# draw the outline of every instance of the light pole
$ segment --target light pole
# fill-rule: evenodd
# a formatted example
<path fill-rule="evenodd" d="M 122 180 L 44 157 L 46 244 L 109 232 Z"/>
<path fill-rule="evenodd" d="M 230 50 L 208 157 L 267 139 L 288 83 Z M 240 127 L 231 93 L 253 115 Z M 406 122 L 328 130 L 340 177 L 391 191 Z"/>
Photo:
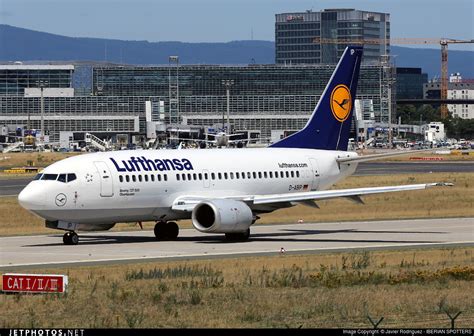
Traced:
<path fill-rule="evenodd" d="M 233 84 L 234 86 L 234 80 L 222 80 L 221 83 L 226 87 L 227 101 L 227 125 L 229 133 L 230 135 L 230 88 Z M 223 129 L 224 127 L 224 113 L 223 115 Z"/>
<path fill-rule="evenodd" d="M 45 86 L 46 87 L 48 83 L 48 81 L 44 80 L 38 80 L 36 82 L 40 88 L 41 96 L 41 129 L 40 144 L 43 145 L 44 145 L 44 137 L 45 133 L 44 126 L 44 96 L 43 91 Z"/>
<path fill-rule="evenodd" d="M 169 88 L 170 122 L 172 124 L 178 124 L 180 119 L 179 112 L 179 56 L 169 56 Z M 171 71 L 171 66 L 173 63 L 176 64 L 176 76 L 172 76 Z"/>

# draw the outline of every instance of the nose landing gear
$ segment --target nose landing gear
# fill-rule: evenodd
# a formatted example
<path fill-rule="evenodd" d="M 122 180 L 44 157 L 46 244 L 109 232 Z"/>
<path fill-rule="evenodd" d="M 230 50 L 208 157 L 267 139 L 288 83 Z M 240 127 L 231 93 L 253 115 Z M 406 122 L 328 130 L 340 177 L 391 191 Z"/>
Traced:
<path fill-rule="evenodd" d="M 158 240 L 162 241 L 169 240 L 169 241 L 176 240 L 179 234 L 179 228 L 176 222 L 168 222 L 161 221 L 157 222 L 154 228 L 154 232 L 157 239 Z"/>
<path fill-rule="evenodd" d="M 79 236 L 73 231 L 68 231 L 64 234 L 63 239 L 63 243 L 66 245 L 77 245 L 79 241 Z"/>

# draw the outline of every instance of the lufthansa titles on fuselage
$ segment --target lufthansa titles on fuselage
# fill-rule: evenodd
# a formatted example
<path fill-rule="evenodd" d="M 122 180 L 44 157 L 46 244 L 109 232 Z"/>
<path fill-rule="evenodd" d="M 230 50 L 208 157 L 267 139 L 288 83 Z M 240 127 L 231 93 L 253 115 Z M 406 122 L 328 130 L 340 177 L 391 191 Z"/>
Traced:
<path fill-rule="evenodd" d="M 118 172 L 134 172 L 147 171 L 145 172 L 154 171 L 167 171 L 176 170 L 180 171 L 187 170 L 192 170 L 194 169 L 192 164 L 189 160 L 184 158 L 180 159 L 148 159 L 144 156 L 138 157 L 131 156 L 129 160 L 121 160 L 121 162 L 117 162 L 114 158 L 108 158 L 111 160 Z"/>

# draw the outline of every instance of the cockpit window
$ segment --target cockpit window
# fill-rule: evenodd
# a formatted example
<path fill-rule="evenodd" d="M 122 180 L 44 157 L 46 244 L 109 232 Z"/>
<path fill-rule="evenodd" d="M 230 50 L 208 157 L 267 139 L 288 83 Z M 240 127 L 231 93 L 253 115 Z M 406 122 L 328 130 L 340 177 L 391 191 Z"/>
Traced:
<path fill-rule="evenodd" d="M 44 174 L 42 180 L 56 180 L 58 176 L 58 174 Z"/>
<path fill-rule="evenodd" d="M 65 174 L 60 174 L 57 180 L 60 182 L 66 183 L 67 181 L 67 175 Z"/>
<path fill-rule="evenodd" d="M 33 180 L 40 180 L 42 178 L 43 174 L 41 173 L 39 174 L 37 174 Z"/>
<path fill-rule="evenodd" d="M 70 182 L 76 180 L 76 174 L 72 173 L 68 173 L 70 174 L 67 174 L 67 182 Z"/>

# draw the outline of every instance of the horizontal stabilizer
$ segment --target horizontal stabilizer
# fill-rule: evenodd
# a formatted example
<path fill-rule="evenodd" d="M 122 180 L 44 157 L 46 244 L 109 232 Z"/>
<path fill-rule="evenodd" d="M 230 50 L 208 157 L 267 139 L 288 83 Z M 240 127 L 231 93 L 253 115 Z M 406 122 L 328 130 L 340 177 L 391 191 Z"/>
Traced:
<path fill-rule="evenodd" d="M 425 152 L 429 152 L 434 150 L 432 149 L 427 149 L 423 150 L 403 151 L 397 152 L 393 152 L 377 154 L 357 156 L 354 156 L 340 157 L 336 159 L 338 163 L 348 163 L 361 162 L 372 161 L 380 159 L 406 155 L 419 154 Z"/>

